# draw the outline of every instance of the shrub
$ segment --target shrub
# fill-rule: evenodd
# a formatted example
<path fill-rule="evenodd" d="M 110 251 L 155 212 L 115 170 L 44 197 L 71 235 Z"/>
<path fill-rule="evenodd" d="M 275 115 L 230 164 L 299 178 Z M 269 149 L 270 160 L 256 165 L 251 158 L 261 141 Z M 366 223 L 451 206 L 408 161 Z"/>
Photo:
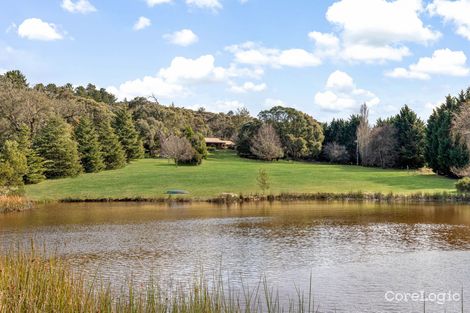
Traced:
<path fill-rule="evenodd" d="M 461 193 L 469 193 L 470 191 L 470 177 L 466 177 L 462 179 L 461 179 L 457 182 L 455 186 L 456 186 L 457 191 Z"/>

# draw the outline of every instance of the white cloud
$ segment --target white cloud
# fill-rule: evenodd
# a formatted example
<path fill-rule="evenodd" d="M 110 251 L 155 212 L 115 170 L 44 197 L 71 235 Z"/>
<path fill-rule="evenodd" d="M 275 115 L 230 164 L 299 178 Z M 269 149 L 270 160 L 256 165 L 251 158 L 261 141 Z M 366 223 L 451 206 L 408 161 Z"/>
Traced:
<path fill-rule="evenodd" d="M 219 9 L 222 9 L 222 4 L 218 1 L 220 0 L 186 0 L 186 4 L 200 8 L 204 8 L 213 10 L 215 11 Z"/>
<path fill-rule="evenodd" d="M 215 57 L 211 55 L 204 55 L 195 59 L 180 57 L 175 57 L 168 67 L 160 69 L 156 76 L 147 76 L 141 79 L 137 79 L 125 82 L 117 87 L 111 86 L 106 89 L 116 95 L 119 99 L 154 95 L 159 97 L 170 98 L 186 97 L 191 93 L 190 88 L 202 84 L 227 84 L 232 88 L 231 78 L 239 78 L 256 76 L 260 74 L 253 70 L 237 67 L 233 64 L 227 68 L 215 66 Z M 257 91 L 267 87 L 262 84 L 252 84 L 244 84 L 241 88 L 245 87 L 249 91 Z"/>
<path fill-rule="evenodd" d="M 456 27 L 456 33 L 460 35 L 469 40 L 470 40 L 470 0 L 457 0 L 453 1 L 445 0 L 434 0 L 427 8 L 431 15 L 437 15 L 443 17 L 445 21 L 454 23 Z"/>
<path fill-rule="evenodd" d="M 232 83 L 230 90 L 235 93 L 239 93 L 256 92 L 260 92 L 266 90 L 267 86 L 265 83 L 256 84 L 252 82 L 246 82 L 241 85 L 238 85 L 234 83 Z"/>
<path fill-rule="evenodd" d="M 279 64 L 283 66 L 298 67 L 308 67 L 317 66 L 322 63 L 320 59 L 312 54 L 302 49 L 288 49 L 290 50 L 285 50 L 280 53 L 279 60 Z"/>
<path fill-rule="evenodd" d="M 329 22 L 339 27 L 341 32 L 342 46 L 341 52 L 337 50 L 338 44 L 334 35 L 315 32 L 310 33 L 309 37 L 316 41 L 317 50 L 333 52 L 337 51 L 336 56 L 350 61 L 371 62 L 398 61 L 411 54 L 409 50 L 404 44 L 408 42 L 426 44 L 437 40 L 442 34 L 423 24 L 420 18 L 423 9 L 422 0 L 397 0 L 393 1 L 381 0 L 362 0 L 359 6 L 357 0 L 339 0 L 329 7 L 325 17 Z"/>
<path fill-rule="evenodd" d="M 151 24 L 151 20 L 145 17 L 141 16 L 136 22 L 133 27 L 133 29 L 137 31 L 149 27 Z"/>
<path fill-rule="evenodd" d="M 63 0 L 62 3 L 62 8 L 69 12 L 74 13 L 80 13 L 85 14 L 97 11 L 97 9 L 87 0 L 79 0 L 75 2 L 71 0 Z"/>
<path fill-rule="evenodd" d="M 278 106 L 286 107 L 287 106 L 285 102 L 279 99 L 267 98 L 264 102 L 263 107 L 268 108 L 270 108 Z"/>
<path fill-rule="evenodd" d="M 328 33 L 324 33 L 313 31 L 308 34 L 309 38 L 314 41 L 316 48 L 316 55 L 321 57 L 328 56 L 333 56 L 337 54 L 340 48 L 340 41 L 338 37 L 334 34 Z"/>
<path fill-rule="evenodd" d="M 357 110 L 361 104 L 365 102 L 370 106 L 377 105 L 381 100 L 371 92 L 366 90 L 357 88 L 352 78 L 347 73 L 340 71 L 335 71 L 328 78 L 324 91 L 316 93 L 315 98 L 315 103 L 325 110 L 334 112 L 351 111 Z"/>
<path fill-rule="evenodd" d="M 166 34 L 162 37 L 167 40 L 173 44 L 186 47 L 195 43 L 198 42 L 199 38 L 198 37 L 192 30 L 188 29 L 183 29 L 170 34 Z"/>
<path fill-rule="evenodd" d="M 461 77 L 470 75 L 470 70 L 466 65 L 467 57 L 463 51 L 453 51 L 449 49 L 442 49 L 434 51 L 431 57 L 421 57 L 416 64 L 410 65 L 408 69 L 402 68 L 396 68 L 392 71 L 385 74 L 388 76 L 398 78 L 419 79 L 423 80 L 430 79 L 432 75 L 437 75 L 456 76 Z"/>
<path fill-rule="evenodd" d="M 23 21 L 19 26 L 17 32 L 20 37 L 32 40 L 50 41 L 63 39 L 63 35 L 59 32 L 56 25 L 52 23 L 43 22 L 41 19 L 35 18 L 30 18 Z"/>
<path fill-rule="evenodd" d="M 157 5 L 169 3 L 171 3 L 174 1 L 172 0 L 146 0 L 146 2 L 149 7 L 153 7 Z"/>
<path fill-rule="evenodd" d="M 239 45 L 234 45 L 226 47 L 225 50 L 231 52 L 235 57 L 235 61 L 242 64 L 246 64 L 256 66 L 270 66 L 275 68 L 279 68 L 283 66 L 294 67 L 306 67 L 317 66 L 321 64 L 321 60 L 310 52 L 302 49 L 292 49 L 282 50 L 264 47 L 264 46 L 251 42 L 246 42 Z"/>

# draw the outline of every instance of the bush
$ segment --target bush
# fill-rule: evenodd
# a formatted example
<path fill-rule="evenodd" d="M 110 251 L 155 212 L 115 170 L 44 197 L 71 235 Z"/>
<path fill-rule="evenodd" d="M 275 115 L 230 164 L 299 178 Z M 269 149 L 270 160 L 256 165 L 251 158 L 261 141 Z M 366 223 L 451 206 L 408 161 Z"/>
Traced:
<path fill-rule="evenodd" d="M 470 178 L 468 177 L 464 177 L 466 178 L 461 179 L 457 182 L 455 186 L 456 186 L 457 191 L 461 193 L 469 193 L 470 191 Z"/>

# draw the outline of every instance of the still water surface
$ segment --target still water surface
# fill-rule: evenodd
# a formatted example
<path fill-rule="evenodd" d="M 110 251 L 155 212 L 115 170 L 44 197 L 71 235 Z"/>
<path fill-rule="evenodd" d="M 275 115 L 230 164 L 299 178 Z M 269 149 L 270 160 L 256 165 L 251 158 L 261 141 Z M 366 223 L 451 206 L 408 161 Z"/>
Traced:
<path fill-rule="evenodd" d="M 430 301 L 426 302 L 427 312 L 461 312 L 461 302 L 455 300 L 464 288 L 464 311 L 470 310 L 470 205 L 397 205 L 349 203 L 269 203 L 227 207 L 202 204 L 169 205 L 124 203 L 102 204 L 63 204 L 47 205 L 31 211 L 0 216 L 0 243 L 5 247 L 22 240 L 27 242 L 32 238 L 66 259 L 76 268 L 100 276 L 116 285 L 123 284 L 131 278 L 135 283 L 145 283 L 153 276 L 166 283 L 189 281 L 199 270 L 211 274 L 219 271 L 233 283 L 255 286 L 263 276 L 279 293 L 282 299 L 296 296 L 296 287 L 308 291 L 311 274 L 315 299 L 320 312 L 423 312 L 423 301 L 399 301 L 402 294 L 424 291 L 428 295 L 451 292 L 454 297 L 452 301 Z"/>

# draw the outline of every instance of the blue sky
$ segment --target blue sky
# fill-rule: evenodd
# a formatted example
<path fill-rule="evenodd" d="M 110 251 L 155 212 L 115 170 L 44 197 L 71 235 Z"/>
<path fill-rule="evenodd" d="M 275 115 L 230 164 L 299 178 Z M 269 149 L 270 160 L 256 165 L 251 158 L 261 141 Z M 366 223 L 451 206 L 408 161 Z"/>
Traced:
<path fill-rule="evenodd" d="M 121 98 L 154 95 L 164 104 L 172 103 L 191 108 L 205 107 L 212 111 L 227 111 L 243 106 L 255 114 L 274 105 L 285 105 L 300 109 L 323 121 L 357 112 L 360 104 L 366 102 L 370 105 L 373 118 L 395 114 L 404 103 L 408 104 L 424 118 L 450 93 L 454 94 L 470 85 L 470 64 L 467 60 L 470 44 L 470 0 L 341 0 L 335 1 L 201 0 L 46 0 L 13 0 L 0 2 L 0 61 L 0 71 L 19 69 L 25 73 L 31 83 L 45 82 L 83 84 L 90 82 L 108 89 Z"/>

